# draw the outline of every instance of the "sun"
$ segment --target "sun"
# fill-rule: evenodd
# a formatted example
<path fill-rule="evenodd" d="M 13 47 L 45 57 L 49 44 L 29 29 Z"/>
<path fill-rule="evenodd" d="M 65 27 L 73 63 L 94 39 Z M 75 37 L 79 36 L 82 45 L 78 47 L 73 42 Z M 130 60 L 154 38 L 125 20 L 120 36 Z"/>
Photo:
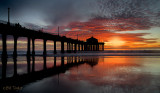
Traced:
<path fill-rule="evenodd" d="M 119 37 L 113 37 L 109 38 L 108 42 L 105 42 L 105 45 L 108 45 L 114 47 L 119 47 L 125 44 L 125 41 L 123 40 Z"/>

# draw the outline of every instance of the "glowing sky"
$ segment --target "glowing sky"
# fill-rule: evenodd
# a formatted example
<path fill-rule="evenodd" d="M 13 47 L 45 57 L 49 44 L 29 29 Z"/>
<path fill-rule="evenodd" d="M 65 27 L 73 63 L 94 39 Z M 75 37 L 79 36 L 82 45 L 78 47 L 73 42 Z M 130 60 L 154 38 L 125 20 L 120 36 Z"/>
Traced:
<path fill-rule="evenodd" d="M 0 0 L 0 20 L 7 21 L 7 8 L 10 7 L 11 9 L 11 22 L 15 23 L 19 23 L 24 26 L 28 28 L 35 29 L 39 29 L 44 28 L 44 31 L 51 33 L 57 34 L 57 27 L 60 26 L 60 35 L 61 35 L 73 38 L 77 38 L 77 33 L 79 39 L 84 41 L 88 38 L 92 36 L 96 37 L 101 42 L 105 42 L 105 49 L 134 49 L 140 48 L 145 49 L 156 49 L 160 48 L 160 5 L 160 0 L 44 0 L 5 0 Z M 41 40 L 37 43 L 42 43 Z M 12 41 L 9 43 L 13 43 Z M 23 39 L 20 40 L 23 41 Z M 12 39 L 7 39 L 10 40 Z"/>

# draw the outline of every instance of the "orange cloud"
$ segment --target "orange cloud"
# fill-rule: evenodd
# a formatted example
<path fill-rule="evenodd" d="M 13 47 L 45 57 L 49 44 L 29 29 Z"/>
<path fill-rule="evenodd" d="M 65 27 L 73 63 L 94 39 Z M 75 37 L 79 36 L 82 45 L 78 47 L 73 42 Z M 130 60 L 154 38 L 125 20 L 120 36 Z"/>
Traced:
<path fill-rule="evenodd" d="M 122 18 L 112 19 L 99 18 L 95 18 L 85 22 L 73 22 L 69 24 L 66 26 L 62 26 L 60 30 L 61 35 L 64 35 L 68 37 L 76 39 L 78 34 L 78 39 L 86 41 L 85 40 L 88 38 L 92 36 L 93 36 L 99 40 L 101 42 L 106 42 L 105 47 L 108 48 L 115 48 L 113 44 L 111 45 L 107 45 L 109 42 L 114 43 L 112 39 L 114 38 L 112 37 L 116 37 L 120 38 L 119 42 L 117 39 L 117 43 L 124 42 L 126 42 L 122 44 L 118 44 L 116 45 L 120 48 L 151 48 L 153 47 L 148 45 L 152 44 L 154 48 L 155 47 L 159 48 L 159 45 L 156 45 L 157 41 L 157 39 L 155 38 L 144 38 L 143 36 L 150 34 L 151 33 L 147 33 L 147 29 L 148 31 L 151 27 L 153 25 L 149 23 L 147 18 L 125 18 L 127 19 Z M 119 33 L 117 32 L 126 31 L 135 31 L 138 30 L 146 30 L 146 33 Z M 53 31 L 54 32 L 56 32 L 55 27 Z"/>

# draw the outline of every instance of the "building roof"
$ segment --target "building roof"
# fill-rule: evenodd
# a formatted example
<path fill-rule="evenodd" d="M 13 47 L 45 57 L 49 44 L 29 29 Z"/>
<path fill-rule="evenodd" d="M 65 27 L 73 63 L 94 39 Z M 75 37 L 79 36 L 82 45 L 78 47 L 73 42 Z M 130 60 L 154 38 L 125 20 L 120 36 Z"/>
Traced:
<path fill-rule="evenodd" d="M 98 43 L 98 39 L 97 39 L 92 36 L 92 37 L 86 40 L 87 43 L 89 43 L 93 44 Z"/>

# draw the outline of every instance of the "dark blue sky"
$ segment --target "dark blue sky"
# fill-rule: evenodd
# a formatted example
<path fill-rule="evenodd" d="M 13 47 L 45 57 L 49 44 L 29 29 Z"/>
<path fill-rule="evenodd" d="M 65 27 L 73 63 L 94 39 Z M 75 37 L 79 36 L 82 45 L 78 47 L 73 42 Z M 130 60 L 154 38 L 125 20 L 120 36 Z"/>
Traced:
<path fill-rule="evenodd" d="M 122 18 L 139 17 L 148 18 L 150 22 L 151 23 L 155 25 L 157 24 L 158 25 L 160 21 L 160 16 L 159 18 L 160 12 L 160 0 L 0 0 L 0 20 L 7 20 L 7 8 L 10 7 L 11 9 L 11 22 L 18 22 L 25 25 L 34 24 L 40 26 L 46 26 L 61 25 L 65 25 L 68 23 L 76 21 L 87 21 L 88 19 L 97 18 L 110 18 L 108 19 L 117 18 Z"/>

